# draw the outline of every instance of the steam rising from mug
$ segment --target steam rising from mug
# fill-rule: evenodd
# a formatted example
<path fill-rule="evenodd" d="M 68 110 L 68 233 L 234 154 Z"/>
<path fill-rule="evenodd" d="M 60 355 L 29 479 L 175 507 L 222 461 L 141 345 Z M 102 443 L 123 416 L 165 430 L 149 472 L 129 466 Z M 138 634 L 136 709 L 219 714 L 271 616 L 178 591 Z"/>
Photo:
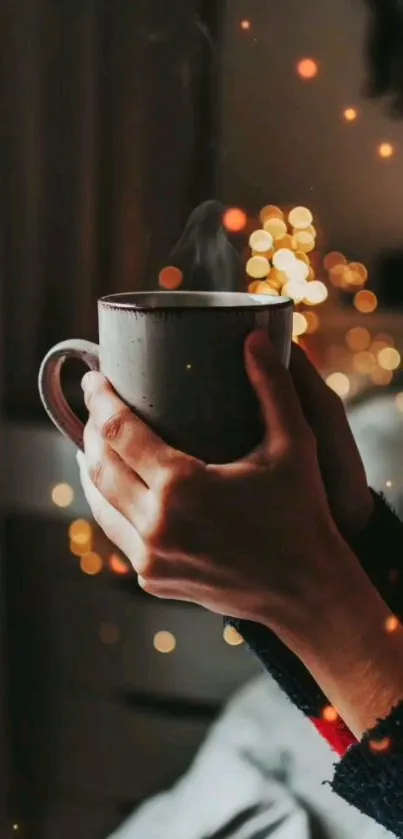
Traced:
<path fill-rule="evenodd" d="M 223 221 L 226 208 L 221 202 L 210 200 L 202 203 L 191 213 L 184 230 L 170 257 L 170 264 L 181 270 L 184 280 L 181 289 L 196 291 L 236 291 L 245 290 L 243 281 L 244 273 L 239 255 L 230 242 Z"/>

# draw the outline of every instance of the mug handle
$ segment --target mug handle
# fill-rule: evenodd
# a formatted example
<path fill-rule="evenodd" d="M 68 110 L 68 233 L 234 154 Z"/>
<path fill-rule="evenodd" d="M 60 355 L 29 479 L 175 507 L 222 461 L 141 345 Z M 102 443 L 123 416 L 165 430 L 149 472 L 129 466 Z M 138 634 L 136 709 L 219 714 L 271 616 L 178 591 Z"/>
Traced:
<path fill-rule="evenodd" d="M 68 404 L 64 395 L 61 384 L 61 369 L 66 359 L 77 359 L 85 363 L 90 370 L 99 371 L 99 346 L 95 343 L 79 339 L 71 339 L 59 343 L 49 350 L 43 360 L 39 371 L 38 380 L 39 393 L 45 409 L 55 426 L 79 448 L 83 450 L 83 439 L 84 425 L 74 413 Z"/>

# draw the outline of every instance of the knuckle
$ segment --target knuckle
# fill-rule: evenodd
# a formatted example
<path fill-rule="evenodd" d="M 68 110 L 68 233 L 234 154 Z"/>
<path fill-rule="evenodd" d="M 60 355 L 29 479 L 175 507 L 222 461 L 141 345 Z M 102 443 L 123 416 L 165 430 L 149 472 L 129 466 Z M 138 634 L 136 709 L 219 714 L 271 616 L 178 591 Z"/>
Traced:
<path fill-rule="evenodd" d="M 171 539 L 171 535 L 173 530 L 172 517 L 160 502 L 157 502 L 151 515 L 150 513 L 143 525 L 142 532 L 142 537 L 148 548 L 152 550 L 162 550 L 167 547 Z M 149 567 L 153 567 L 153 563 L 148 562 Z"/>
<path fill-rule="evenodd" d="M 101 425 L 100 431 L 103 441 L 112 443 L 116 441 L 121 437 L 126 425 L 129 414 L 129 410 L 124 409 L 109 417 Z"/>

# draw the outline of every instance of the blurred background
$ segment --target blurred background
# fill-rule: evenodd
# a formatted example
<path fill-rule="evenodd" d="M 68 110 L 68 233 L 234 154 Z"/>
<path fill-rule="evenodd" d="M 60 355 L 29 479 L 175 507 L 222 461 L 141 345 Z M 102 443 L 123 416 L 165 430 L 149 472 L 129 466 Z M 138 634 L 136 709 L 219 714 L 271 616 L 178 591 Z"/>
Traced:
<path fill-rule="evenodd" d="M 93 526 L 79 486 L 73 447 L 52 429 L 38 401 L 36 379 L 41 357 L 52 344 L 66 337 L 96 338 L 96 299 L 103 294 L 152 286 L 193 206 L 213 196 L 243 213 L 246 222 L 232 229 L 242 249 L 263 205 L 271 204 L 288 213 L 295 205 L 310 209 L 317 234 L 310 258 L 317 279 L 327 291 L 311 304 L 299 303 L 295 332 L 331 386 L 344 397 L 372 484 L 401 506 L 403 387 L 400 370 L 403 347 L 403 128 L 383 104 L 364 97 L 366 10 L 361 0 L 284 0 L 275 4 L 259 0 L 170 0 L 4 0 L 1 11 L 1 305 L 3 422 L 2 519 L 5 534 L 2 569 L 2 686 L 8 724 L 3 754 L 8 763 L 9 829 L 13 834 L 36 839 L 91 839 L 105 836 L 147 796 L 171 784 L 187 766 L 224 701 L 259 669 L 234 633 L 223 634 L 221 619 L 184 605 L 154 601 L 138 590 L 127 563 Z M 66 387 L 78 411 L 80 368 L 66 370 Z"/>

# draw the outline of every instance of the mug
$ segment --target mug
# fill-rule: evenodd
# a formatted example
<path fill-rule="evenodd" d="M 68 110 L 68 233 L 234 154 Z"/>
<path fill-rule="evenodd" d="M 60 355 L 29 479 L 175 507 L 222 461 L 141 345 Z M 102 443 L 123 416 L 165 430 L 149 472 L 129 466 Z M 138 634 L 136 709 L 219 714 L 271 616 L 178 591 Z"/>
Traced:
<path fill-rule="evenodd" d="M 264 430 L 258 401 L 246 374 L 244 360 L 244 345 L 247 335 L 255 329 L 266 330 L 282 362 L 288 366 L 291 346 L 293 303 L 288 298 L 232 292 L 145 291 L 110 295 L 98 300 L 99 345 L 80 339 L 66 340 L 53 347 L 44 358 L 39 373 L 39 391 L 44 407 L 57 428 L 82 449 L 83 443 L 83 425 L 67 403 L 61 387 L 60 370 L 67 358 L 81 359 L 91 370 L 100 370 L 123 401 L 169 444 L 208 463 L 227 463 L 243 457 L 262 441 Z"/>

